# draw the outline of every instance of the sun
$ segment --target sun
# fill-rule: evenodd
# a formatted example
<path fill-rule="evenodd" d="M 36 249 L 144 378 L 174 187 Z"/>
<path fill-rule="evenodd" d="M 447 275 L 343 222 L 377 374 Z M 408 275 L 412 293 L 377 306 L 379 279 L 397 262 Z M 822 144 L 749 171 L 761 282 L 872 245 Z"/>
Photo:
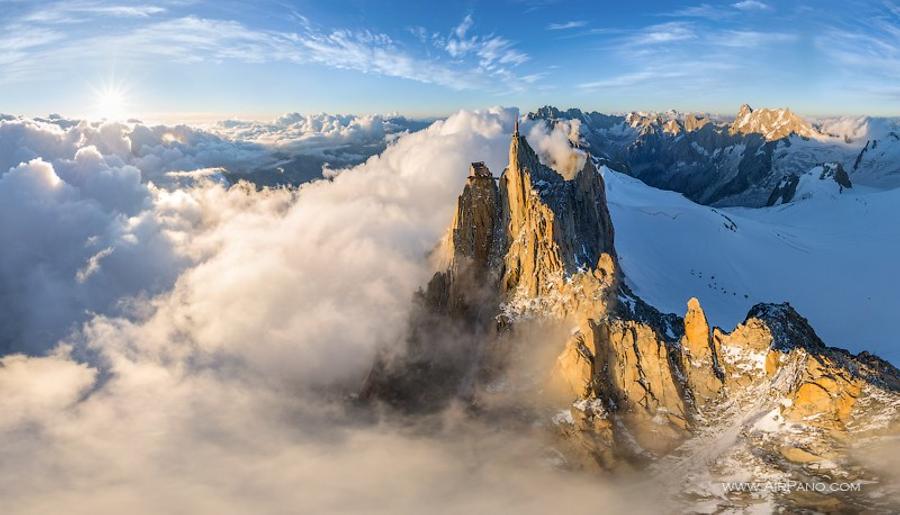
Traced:
<path fill-rule="evenodd" d="M 128 118 L 129 110 L 129 106 L 128 89 L 121 83 L 110 82 L 99 88 L 94 88 L 94 101 L 93 112 L 97 117 L 111 121 L 118 121 Z"/>

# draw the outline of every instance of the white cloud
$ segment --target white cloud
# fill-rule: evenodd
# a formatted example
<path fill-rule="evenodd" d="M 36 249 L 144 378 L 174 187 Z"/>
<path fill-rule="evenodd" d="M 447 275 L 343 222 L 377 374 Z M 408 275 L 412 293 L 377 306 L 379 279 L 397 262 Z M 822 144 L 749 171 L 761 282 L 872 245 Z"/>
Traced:
<path fill-rule="evenodd" d="M 222 121 L 208 129 L 233 141 L 247 141 L 281 149 L 289 149 L 311 154 L 319 154 L 331 150 L 369 145 L 382 145 L 390 138 L 395 137 L 405 131 L 421 128 L 424 124 L 398 116 L 368 115 L 363 116 L 318 114 L 310 115 L 295 112 L 285 114 L 270 123 L 234 120 Z"/>
<path fill-rule="evenodd" d="M 665 44 L 695 39 L 697 36 L 691 24 L 684 22 L 670 22 L 648 26 L 633 36 L 632 42 L 636 44 L 654 45 L 655 44 Z"/>
<path fill-rule="evenodd" d="M 43 423 L 64 414 L 66 410 L 77 403 L 94 383 L 96 379 L 96 370 L 82 363 L 77 363 L 71 359 L 71 347 L 61 345 L 45 357 L 31 357 L 21 354 L 13 354 L 0 357 L 0 391 L 5 392 L 0 398 L 0 432 L 14 430 L 24 424 L 36 422 Z"/>
<path fill-rule="evenodd" d="M 685 7 L 666 14 L 664 16 L 681 17 L 704 18 L 712 20 L 719 20 L 730 17 L 736 14 L 728 9 L 708 4 L 699 4 L 701 5 Z"/>
<path fill-rule="evenodd" d="M 551 23 L 546 26 L 547 30 L 565 30 L 569 29 L 582 27 L 586 26 L 588 22 L 585 20 L 575 20 L 566 22 L 558 23 Z"/>
<path fill-rule="evenodd" d="M 740 10 L 747 11 L 763 11 L 772 10 L 771 6 L 763 2 L 756 0 L 743 0 L 736 3 L 732 4 L 735 8 Z"/>
<path fill-rule="evenodd" d="M 510 68 L 523 64 L 529 56 L 515 48 L 514 43 L 497 35 L 470 35 L 474 22 L 469 15 L 447 36 L 434 35 L 429 42 L 419 30 L 421 49 L 398 44 L 387 34 L 368 30 L 328 29 L 315 26 L 302 16 L 296 31 L 283 31 L 255 28 L 239 21 L 208 18 L 192 15 L 171 18 L 152 16 L 158 13 L 153 7 L 104 6 L 76 4 L 60 4 L 49 11 L 35 10 L 31 15 L 9 22 L 4 31 L 13 35 L 0 38 L 0 48 L 15 46 L 14 52 L 0 53 L 0 62 L 7 65 L 0 82 L 21 81 L 70 69 L 72 63 L 91 59 L 104 60 L 110 48 L 116 48 L 120 61 L 138 64 L 163 58 L 182 63 L 236 61 L 252 63 L 285 62 L 297 64 L 316 63 L 331 67 L 400 78 L 457 89 L 489 89 L 497 87 L 491 77 L 515 78 Z M 131 23 L 99 34 L 85 34 L 66 30 L 65 25 L 57 22 L 77 11 L 78 15 L 99 18 L 111 15 L 132 17 Z M 431 45 L 436 41 L 460 62 L 450 62 L 430 54 Z M 52 49 L 46 44 L 55 41 Z"/>
<path fill-rule="evenodd" d="M 157 292 L 171 284 L 183 263 L 173 239 L 177 228 L 143 208 L 154 200 L 154 189 L 140 182 L 140 173 L 131 166 L 111 166 L 105 158 L 88 164 L 81 153 L 76 160 L 56 160 L 57 166 L 38 158 L 17 166 L 0 177 L 0 241 L 5 249 L 0 259 L 0 327 L 0 349 L 34 352 L 47 347 L 88 316 L 87 311 L 116 311 L 121 296 Z"/>
<path fill-rule="evenodd" d="M 0 256 L 0 350 L 35 351 L 55 341 L 94 312 L 119 313 L 126 307 L 117 303 L 123 296 L 152 295 L 170 287 L 182 268 L 200 255 L 184 243 L 193 224 L 203 221 L 196 209 L 212 210 L 184 192 L 202 182 L 223 183 L 226 172 L 235 175 L 296 168 L 297 172 L 283 182 L 321 177 L 323 158 L 335 164 L 359 162 L 384 149 L 388 142 L 404 131 L 419 128 L 419 124 L 399 117 L 363 116 L 299 115 L 294 112 L 268 124 L 229 121 L 212 128 L 220 134 L 185 126 L 150 126 L 135 124 L 75 122 L 58 118 L 46 121 L 6 117 L 0 121 L 0 239 L 5 250 Z M 308 161 L 307 156 L 323 156 Z"/>
<path fill-rule="evenodd" d="M 792 42 L 797 40 L 797 36 L 794 34 L 770 32 L 743 30 L 727 30 L 711 35 L 710 40 L 716 44 L 727 47 L 746 48 L 754 48 L 765 45 L 772 45 Z"/>
<path fill-rule="evenodd" d="M 453 31 L 458 39 L 464 39 L 467 32 L 471 29 L 474 24 L 474 21 L 471 14 L 467 15 Z"/>
<path fill-rule="evenodd" d="M 519 87 L 517 83 L 519 78 L 512 69 L 527 62 L 530 58 L 527 54 L 516 49 L 513 42 L 503 37 L 491 34 L 484 36 L 476 35 L 468 36 L 474 24 L 471 14 L 467 15 L 446 39 L 439 38 L 438 42 L 451 57 L 459 59 L 472 55 L 478 59 L 478 70 L 488 76 L 495 76 L 511 81 L 504 86 L 515 89 Z M 531 77 L 540 77 L 535 74 Z"/>
<path fill-rule="evenodd" d="M 45 5 L 29 14 L 24 19 L 29 22 L 48 23 L 78 23 L 88 21 L 91 17 L 132 18 L 145 18 L 167 12 L 165 7 L 150 5 L 111 5 L 100 2 L 84 1 L 75 0 Z"/>
<path fill-rule="evenodd" d="M 864 17 L 858 18 L 849 26 L 843 23 L 822 30 L 815 38 L 816 46 L 830 63 L 833 72 L 827 79 L 837 84 L 842 90 L 853 91 L 891 100 L 900 99 L 900 89 L 897 85 L 900 74 L 900 31 L 897 27 L 897 15 L 891 7 L 884 3 Z M 860 81 L 859 77 L 865 77 L 866 81 Z"/>
<path fill-rule="evenodd" d="M 86 281 L 99 270 L 102 259 L 110 255 L 114 251 L 114 247 L 108 247 L 101 250 L 89 258 L 85 266 L 77 271 L 76 276 L 76 281 L 79 283 L 83 283 Z"/>
<path fill-rule="evenodd" d="M 647 70 L 610 77 L 600 80 L 587 82 L 579 84 L 578 87 L 584 89 L 591 90 L 607 88 L 616 88 L 629 87 L 643 83 L 647 81 L 654 80 L 661 78 L 658 72 L 654 71 Z"/>
<path fill-rule="evenodd" d="M 619 66 L 608 66 L 609 73 L 579 83 L 577 87 L 586 91 L 616 89 L 631 95 L 639 102 L 648 95 L 670 105 L 676 105 L 684 100 L 678 95 L 689 94 L 697 90 L 724 91 L 745 88 L 751 70 L 771 67 L 773 52 L 800 41 L 800 36 L 789 32 L 742 30 L 717 28 L 700 21 L 683 21 L 679 20 L 636 28 L 610 39 L 605 49 L 607 58 Z M 665 81 L 664 87 L 660 88 L 661 81 Z"/>
<path fill-rule="evenodd" d="M 573 144 L 577 144 L 580 140 L 580 134 L 581 120 L 558 120 L 552 127 L 542 121 L 526 124 L 524 128 L 527 134 L 527 139 L 532 142 L 535 150 L 544 162 L 552 167 L 565 177 L 570 178 L 583 169 L 588 155 L 583 151 L 573 148 Z"/>

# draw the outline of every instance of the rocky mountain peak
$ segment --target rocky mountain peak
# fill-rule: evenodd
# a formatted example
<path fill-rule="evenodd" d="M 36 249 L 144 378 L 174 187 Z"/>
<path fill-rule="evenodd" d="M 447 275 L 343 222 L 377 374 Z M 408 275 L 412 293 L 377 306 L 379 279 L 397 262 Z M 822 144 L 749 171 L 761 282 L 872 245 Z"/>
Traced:
<path fill-rule="evenodd" d="M 732 134 L 760 134 L 768 141 L 776 140 L 794 135 L 809 138 L 817 133 L 813 127 L 805 120 L 788 109 L 773 109 L 763 108 L 754 110 L 748 104 L 743 104 L 728 131 Z"/>
<path fill-rule="evenodd" d="M 602 178 L 590 160 L 572 179 L 568 179 L 542 163 L 525 138 L 516 132 L 512 138 L 509 149 L 509 165 L 500 177 L 500 192 L 503 221 L 509 246 L 505 252 L 503 285 L 507 292 L 521 290 L 531 295 L 545 292 L 566 275 L 581 269 L 594 267 L 603 252 L 613 253 L 613 237 L 612 226 L 605 200 L 605 190 Z"/>
<path fill-rule="evenodd" d="M 630 290 L 616 256 L 603 179 L 591 160 L 570 180 L 542 164 L 526 139 L 515 131 L 509 146 L 509 164 L 496 182 L 482 163 L 473 163 L 445 244 L 450 259 L 417 296 L 405 352 L 401 358 L 378 360 L 360 397 L 383 401 L 408 411 L 435 411 L 453 400 L 470 404 L 480 417 L 521 418 L 522 427 L 550 426 L 554 451 L 566 468 L 611 471 L 650 467 L 649 473 L 730 477 L 738 460 L 763 470 L 768 477 L 796 469 L 812 475 L 824 464 L 831 475 L 868 481 L 865 471 L 857 467 L 842 468 L 845 445 L 863 431 L 867 436 L 897 429 L 900 419 L 900 371 L 867 354 L 856 356 L 825 345 L 805 319 L 788 304 L 757 304 L 731 332 L 710 326 L 698 298 L 689 299 L 685 316 L 661 313 Z M 739 508 L 747 499 L 736 495 L 723 501 L 721 489 L 709 494 L 716 502 Z M 786 508 L 809 507 L 789 495 L 775 497 L 773 502 Z M 852 512 L 858 505 L 841 506 Z"/>
<path fill-rule="evenodd" d="M 650 113 L 632 112 L 625 116 L 625 122 L 641 134 L 645 135 L 657 133 L 663 133 L 671 135 L 677 135 L 686 132 L 694 132 L 713 122 L 706 114 L 687 113 L 671 110 L 663 113 Z"/>

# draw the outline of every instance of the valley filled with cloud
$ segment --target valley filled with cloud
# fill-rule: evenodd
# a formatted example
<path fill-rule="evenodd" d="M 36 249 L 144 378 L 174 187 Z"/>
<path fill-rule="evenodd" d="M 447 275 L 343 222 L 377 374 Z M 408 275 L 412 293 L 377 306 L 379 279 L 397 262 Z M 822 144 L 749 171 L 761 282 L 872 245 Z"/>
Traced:
<path fill-rule="evenodd" d="M 0 122 L 3 166 L 20 160 L 0 176 L 3 312 L 0 418 L 3 498 L 7 508 L 20 513 L 122 511 L 149 513 L 174 510 L 227 512 L 315 510 L 421 510 L 437 496 L 458 508 L 462 501 L 478 511 L 516 504 L 529 513 L 572 502 L 574 492 L 611 503 L 614 495 L 581 478 L 561 479 L 524 434 L 519 442 L 497 428 L 478 427 L 451 413 L 435 423 L 439 432 L 422 434 L 401 420 L 356 414 L 346 399 L 360 388 L 378 348 L 400 342 L 412 295 L 429 273 L 426 256 L 443 233 L 471 154 L 483 156 L 494 169 L 501 168 L 514 110 L 460 112 L 421 131 L 401 137 L 363 164 L 295 189 L 260 189 L 244 181 L 230 186 L 215 174 L 200 173 L 212 166 L 234 166 L 266 155 L 268 147 L 234 142 L 188 128 L 15 119 Z M 513 499 L 512 492 L 550 481 L 559 486 L 528 499 Z M 471 444 L 487 452 L 459 461 L 458 451 L 471 452 Z M 324 145 L 320 130 L 297 137 Z M 533 465 L 525 476 L 520 468 L 525 462 Z"/>

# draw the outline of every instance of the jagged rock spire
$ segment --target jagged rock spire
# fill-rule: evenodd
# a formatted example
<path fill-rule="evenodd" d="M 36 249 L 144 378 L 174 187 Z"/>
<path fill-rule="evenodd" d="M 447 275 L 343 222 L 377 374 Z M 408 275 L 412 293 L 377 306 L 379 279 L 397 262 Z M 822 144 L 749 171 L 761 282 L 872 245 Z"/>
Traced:
<path fill-rule="evenodd" d="M 775 472 L 807 463 L 846 463 L 842 451 L 849 437 L 898 426 L 897 404 L 900 387 L 900 370 L 868 354 L 854 355 L 825 346 L 808 323 L 789 305 L 757 304 L 731 333 L 711 327 L 696 297 L 689 300 L 685 317 L 661 313 L 630 290 L 614 253 L 612 223 L 607 208 L 603 179 L 590 160 L 571 180 L 540 163 L 534 151 L 516 129 L 511 142 L 509 164 L 496 185 L 483 163 L 475 163 L 457 204 L 457 211 L 447 240 L 449 263 L 435 274 L 412 308 L 405 354 L 378 359 L 359 398 L 381 399 L 411 412 L 435 412 L 454 400 L 524 413 L 544 413 L 551 405 L 563 410 L 552 419 L 564 458 L 577 466 L 617 469 L 653 462 L 681 478 L 696 463 L 703 474 L 728 469 L 743 449 L 758 449 Z M 549 349 L 560 349 L 544 381 L 545 371 L 528 366 L 522 338 L 538 327 L 530 321 L 551 322 L 566 332 L 545 332 Z M 863 477 L 855 470 L 840 470 L 843 477 Z M 753 467 L 762 462 L 749 456 Z M 717 435 L 729 433 L 728 443 Z"/>
<path fill-rule="evenodd" d="M 518 137 L 519 135 L 519 122 L 518 117 L 516 117 L 515 122 L 513 137 Z"/>

